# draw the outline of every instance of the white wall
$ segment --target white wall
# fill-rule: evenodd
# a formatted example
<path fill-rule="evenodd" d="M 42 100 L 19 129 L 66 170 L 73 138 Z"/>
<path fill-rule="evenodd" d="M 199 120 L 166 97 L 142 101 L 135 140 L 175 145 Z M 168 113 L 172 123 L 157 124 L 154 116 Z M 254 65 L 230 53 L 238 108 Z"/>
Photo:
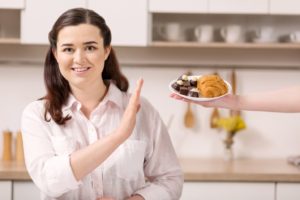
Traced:
<path fill-rule="evenodd" d="M 130 91 L 138 77 L 143 77 L 145 81 L 142 93 L 159 111 L 165 123 L 169 124 L 171 117 L 170 132 L 174 145 L 179 156 L 198 157 L 203 157 L 222 156 L 223 148 L 222 142 L 223 132 L 218 132 L 209 128 L 209 119 L 212 109 L 204 108 L 193 105 L 193 111 L 197 118 L 197 126 L 192 131 L 183 127 L 183 118 L 186 107 L 185 103 L 173 100 L 169 97 L 168 84 L 171 80 L 177 78 L 180 74 L 184 73 L 187 69 L 175 67 L 141 67 L 137 66 L 123 67 L 124 73 L 128 76 L 131 85 Z M 300 154 L 300 114 L 287 114 L 256 112 L 243 112 L 243 116 L 247 124 L 247 129 L 241 132 L 236 136 L 234 145 L 236 157 L 249 157 L 253 158 L 272 157 L 285 157 L 291 155 Z M 31 65 L 13 64 L 8 64 L 2 63 L 0 66 L 0 131 L 9 129 L 15 132 L 20 128 L 20 116 L 23 108 L 30 102 L 40 97 L 45 94 L 42 71 L 42 64 Z M 278 88 L 296 84 L 300 85 L 300 70 L 269 70 L 239 69 L 237 72 L 237 81 L 238 93 L 248 93 Z M 212 69 L 195 68 L 188 68 L 195 74 L 209 73 L 214 72 Z M 229 80 L 230 74 L 230 70 L 224 69 L 218 71 L 223 78 Z M 225 116 L 229 113 L 225 110 L 221 110 L 221 114 Z M 2 151 L 2 137 L 0 137 L 0 154 Z"/>

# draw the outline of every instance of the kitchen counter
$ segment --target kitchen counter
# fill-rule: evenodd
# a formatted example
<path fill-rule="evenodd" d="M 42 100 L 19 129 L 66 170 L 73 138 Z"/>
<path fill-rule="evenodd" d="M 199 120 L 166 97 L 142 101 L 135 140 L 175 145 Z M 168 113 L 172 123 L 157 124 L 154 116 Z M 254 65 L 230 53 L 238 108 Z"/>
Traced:
<path fill-rule="evenodd" d="M 179 160 L 184 171 L 185 181 L 231 181 L 254 182 L 300 182 L 300 168 L 294 166 L 287 163 L 287 161 L 283 159 L 240 159 L 232 161 L 225 161 L 221 159 L 203 159 L 183 158 Z M 25 168 L 24 164 L 15 162 L 6 162 L 0 161 L 0 180 L 31 180 Z"/>
<path fill-rule="evenodd" d="M 300 168 L 290 164 L 284 159 L 239 159 L 231 161 L 227 161 L 220 159 L 198 159 L 186 158 L 180 160 L 181 165 L 184 172 L 185 181 L 231 181 L 254 182 L 300 182 Z"/>
<path fill-rule="evenodd" d="M 10 162 L 9 161 L 3 162 L 5 161 L 0 161 L 0 180 L 31 180 L 31 179 L 25 167 L 24 163 L 22 163 L 14 161 Z"/>

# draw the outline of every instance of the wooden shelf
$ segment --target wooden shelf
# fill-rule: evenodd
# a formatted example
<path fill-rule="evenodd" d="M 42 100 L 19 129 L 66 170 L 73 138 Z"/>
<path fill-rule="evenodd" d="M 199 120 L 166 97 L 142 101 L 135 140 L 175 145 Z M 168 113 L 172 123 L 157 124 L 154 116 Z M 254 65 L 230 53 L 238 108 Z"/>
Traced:
<path fill-rule="evenodd" d="M 18 38 L 0 38 L 0 44 L 20 44 L 20 39 Z"/>
<path fill-rule="evenodd" d="M 154 41 L 149 44 L 149 46 L 156 47 L 183 47 L 187 48 L 191 47 L 196 48 L 233 48 L 252 49 L 300 49 L 300 43 L 224 43 L 220 42 L 208 43 L 186 42 L 174 42 L 158 41 Z"/>

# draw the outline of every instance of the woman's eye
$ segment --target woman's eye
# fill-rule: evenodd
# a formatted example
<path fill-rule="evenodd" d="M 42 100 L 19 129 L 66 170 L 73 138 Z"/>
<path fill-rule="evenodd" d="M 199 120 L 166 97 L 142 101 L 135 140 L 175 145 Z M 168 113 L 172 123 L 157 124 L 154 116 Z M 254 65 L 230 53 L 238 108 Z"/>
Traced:
<path fill-rule="evenodd" d="M 71 48 L 65 48 L 64 47 L 63 52 L 72 53 L 73 51 L 73 49 Z"/>
<path fill-rule="evenodd" d="M 91 46 L 87 46 L 86 49 L 88 51 L 94 51 L 96 48 L 97 47 Z"/>

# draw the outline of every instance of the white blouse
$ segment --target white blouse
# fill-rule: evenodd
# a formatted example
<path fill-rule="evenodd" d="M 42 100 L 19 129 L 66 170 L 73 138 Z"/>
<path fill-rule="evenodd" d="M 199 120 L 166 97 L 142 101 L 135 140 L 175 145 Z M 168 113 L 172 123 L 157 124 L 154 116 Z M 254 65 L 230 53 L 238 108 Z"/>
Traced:
<path fill-rule="evenodd" d="M 62 108 L 64 117 L 68 114 L 73 118 L 64 125 L 58 125 L 52 119 L 49 123 L 44 120 L 44 101 L 36 101 L 29 104 L 25 109 L 22 116 L 22 130 L 24 146 L 26 166 L 30 176 L 41 192 L 41 199 L 46 200 L 54 199 L 61 200 L 94 200 L 100 197 L 112 197 L 118 200 L 123 200 L 133 194 L 139 194 L 147 200 L 176 200 L 180 198 L 183 182 L 183 175 L 167 130 L 158 113 L 146 99 L 141 98 L 141 108 L 137 115 L 136 125 L 131 136 L 121 145 L 98 167 L 80 181 L 76 181 L 70 165 L 70 153 L 85 147 L 113 132 L 119 124 L 130 97 L 127 93 L 122 92 L 111 82 L 106 96 L 91 114 L 89 120 L 80 112 L 81 104 L 71 94 L 66 105 Z"/>

